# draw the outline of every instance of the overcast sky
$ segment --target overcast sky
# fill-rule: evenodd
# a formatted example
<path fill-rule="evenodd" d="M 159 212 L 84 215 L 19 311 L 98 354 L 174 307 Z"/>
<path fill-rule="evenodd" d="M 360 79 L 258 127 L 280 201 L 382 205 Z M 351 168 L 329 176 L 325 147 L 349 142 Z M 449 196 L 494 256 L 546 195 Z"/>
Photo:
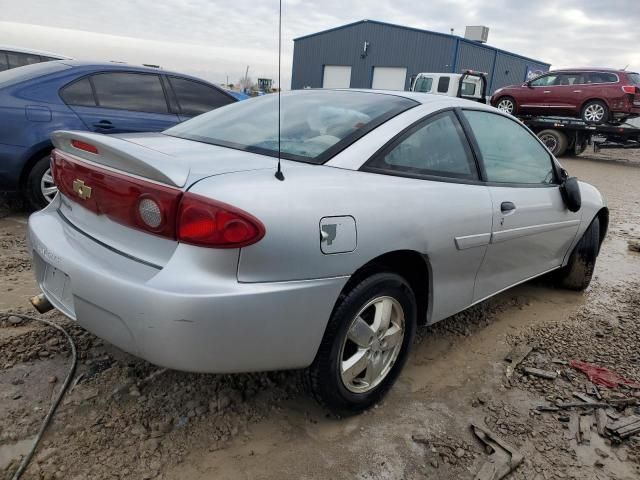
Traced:
<path fill-rule="evenodd" d="M 158 64 L 166 68 L 193 74 L 215 82 L 236 82 L 243 76 L 246 65 L 250 65 L 249 77 L 277 78 L 277 2 L 269 0 L 109 0 L 0 0 L 0 43 L 51 51 L 82 59 L 116 60 L 138 63 Z M 602 66 L 640 70 L 640 0 L 494 0 L 490 2 L 461 0 L 325 0 L 321 1 L 283 0 L 283 87 L 287 87 L 290 81 L 293 38 L 363 19 L 371 19 L 447 33 L 453 27 L 456 34 L 464 35 L 464 25 L 485 25 L 490 27 L 488 44 L 551 63 L 554 68 L 574 66 Z"/>

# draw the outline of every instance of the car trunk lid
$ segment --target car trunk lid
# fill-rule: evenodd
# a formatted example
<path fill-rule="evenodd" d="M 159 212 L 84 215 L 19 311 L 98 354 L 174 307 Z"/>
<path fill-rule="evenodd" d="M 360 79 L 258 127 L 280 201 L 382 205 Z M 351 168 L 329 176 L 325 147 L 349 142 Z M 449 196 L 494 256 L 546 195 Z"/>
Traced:
<path fill-rule="evenodd" d="M 199 180 L 206 177 L 250 170 L 275 168 L 275 159 L 255 154 L 157 134 L 131 134 L 111 136 L 83 132 L 59 131 L 53 134 L 54 151 L 52 164 L 55 180 L 62 193 L 58 211 L 69 225 L 100 243 L 127 256 L 161 268 L 170 258 L 177 245 L 175 230 L 175 216 L 183 193 Z M 159 211 L 150 211 L 162 223 L 156 228 L 149 228 L 140 214 L 140 200 L 146 197 L 162 207 Z"/>

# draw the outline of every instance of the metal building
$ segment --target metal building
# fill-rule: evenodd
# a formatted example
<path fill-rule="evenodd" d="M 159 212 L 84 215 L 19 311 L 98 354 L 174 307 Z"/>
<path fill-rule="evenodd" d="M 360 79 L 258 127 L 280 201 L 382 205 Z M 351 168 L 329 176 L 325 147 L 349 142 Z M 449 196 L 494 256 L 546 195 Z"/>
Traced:
<path fill-rule="evenodd" d="M 400 90 L 409 90 L 414 76 L 421 72 L 460 72 L 468 68 L 489 73 L 489 93 L 505 85 L 521 83 L 532 75 L 549 70 L 550 64 L 499 49 L 462 37 L 369 20 L 361 21 L 294 39 L 294 50 L 292 76 L 292 89 L 311 88 L 380 88 Z"/>

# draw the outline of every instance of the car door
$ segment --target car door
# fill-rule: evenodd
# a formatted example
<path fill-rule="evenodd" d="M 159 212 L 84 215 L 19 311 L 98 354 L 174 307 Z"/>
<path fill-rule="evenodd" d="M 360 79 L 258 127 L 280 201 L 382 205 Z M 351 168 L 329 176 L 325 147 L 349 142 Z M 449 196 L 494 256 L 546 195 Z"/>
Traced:
<path fill-rule="evenodd" d="M 423 252 L 430 260 L 432 279 L 432 290 L 431 321 L 436 321 L 451 315 L 469 306 L 472 302 L 475 279 L 490 239 L 492 216 L 492 202 L 487 188 L 479 179 L 477 165 L 456 113 L 452 109 L 427 116 L 407 129 L 365 164 L 362 170 L 401 177 L 398 181 L 398 195 L 402 198 L 403 192 L 410 192 L 403 201 L 406 205 L 406 212 L 415 219 L 415 224 L 408 227 L 407 232 L 422 232 Z"/>
<path fill-rule="evenodd" d="M 469 130 L 473 137 L 481 164 L 483 177 L 487 182 L 492 201 L 493 221 L 491 240 L 477 278 L 474 294 L 474 301 L 479 301 L 497 292 L 561 266 L 580 225 L 580 213 L 569 212 L 562 198 L 555 160 L 534 134 L 518 122 L 506 116 L 485 111 L 465 110 L 464 115 Z"/>
<path fill-rule="evenodd" d="M 61 97 L 78 115 L 89 129 L 98 133 L 116 133 L 162 131 L 180 122 L 177 114 L 170 112 L 164 88 L 159 75 L 151 73 L 127 72 L 100 72 L 78 80 L 64 87 L 61 91 Z"/>
<path fill-rule="evenodd" d="M 177 100 L 179 111 L 179 119 L 183 121 L 193 117 L 235 102 L 234 98 L 217 88 L 207 84 L 190 79 L 174 76 L 168 76 L 169 82 Z"/>
<path fill-rule="evenodd" d="M 519 110 L 524 113 L 537 114 L 547 114 L 549 109 L 549 97 L 558 75 L 553 74 L 547 74 L 539 77 L 531 81 L 528 86 L 523 87 L 518 93 L 517 101 Z"/>
<path fill-rule="evenodd" d="M 548 95 L 549 114 L 575 114 L 579 109 L 585 95 L 584 88 L 583 74 L 578 72 L 566 72 L 558 75 L 554 85 L 547 87 L 550 92 Z"/>

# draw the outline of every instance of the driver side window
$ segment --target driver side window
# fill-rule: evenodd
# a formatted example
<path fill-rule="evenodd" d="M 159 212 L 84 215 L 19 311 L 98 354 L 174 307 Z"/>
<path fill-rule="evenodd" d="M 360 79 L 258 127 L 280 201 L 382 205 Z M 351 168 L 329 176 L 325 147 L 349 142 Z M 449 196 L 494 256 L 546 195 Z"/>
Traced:
<path fill-rule="evenodd" d="M 488 112 L 465 110 L 464 114 L 469 123 L 480 150 L 488 182 L 548 185 L 555 183 L 555 175 L 551 156 L 534 135 L 518 123 L 504 116 Z"/>
<path fill-rule="evenodd" d="M 539 77 L 532 81 L 530 82 L 531 86 L 538 87 L 542 87 L 554 85 L 556 84 L 557 75 L 544 75 L 546 76 Z"/>

